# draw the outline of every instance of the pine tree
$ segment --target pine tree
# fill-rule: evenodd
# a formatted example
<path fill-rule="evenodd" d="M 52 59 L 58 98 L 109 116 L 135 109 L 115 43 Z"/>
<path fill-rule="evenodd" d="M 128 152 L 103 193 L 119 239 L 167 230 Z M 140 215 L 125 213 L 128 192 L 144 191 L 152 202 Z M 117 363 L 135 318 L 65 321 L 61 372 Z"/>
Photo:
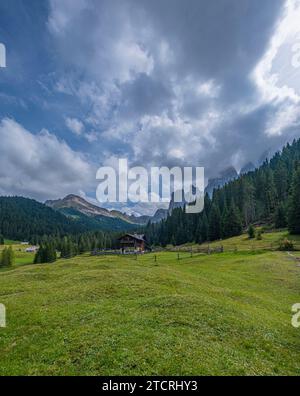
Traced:
<path fill-rule="evenodd" d="M 44 245 L 41 245 L 35 256 L 34 260 L 34 264 L 48 263 L 52 263 L 56 261 L 57 258 L 55 249 L 51 243 L 48 243 Z"/>
<path fill-rule="evenodd" d="M 221 238 L 221 218 L 220 211 L 217 205 L 214 203 L 212 206 L 209 217 L 208 233 L 208 237 L 210 241 L 213 241 Z"/>
<path fill-rule="evenodd" d="M 275 228 L 283 228 L 287 226 L 286 211 L 284 206 L 282 205 L 284 204 L 280 204 L 277 208 L 275 214 L 274 221 L 275 219 Z"/>
<path fill-rule="evenodd" d="M 240 235 L 242 232 L 242 223 L 240 214 L 238 208 L 235 206 L 233 200 L 228 211 L 227 209 L 226 211 L 222 220 L 223 220 L 223 227 L 222 232 L 223 230 L 222 236 L 225 238 L 236 236 Z"/>
<path fill-rule="evenodd" d="M 229 214 L 228 209 L 226 203 L 225 205 L 222 213 L 221 220 L 221 234 L 222 238 L 227 238 L 230 233 L 228 229 L 229 225 L 229 221 L 230 221 L 228 214 Z"/>
<path fill-rule="evenodd" d="M 291 193 L 289 201 L 288 222 L 288 226 L 290 233 L 295 234 L 300 234 L 300 167 L 298 167 L 294 173 L 291 190 Z"/>
<path fill-rule="evenodd" d="M 247 230 L 249 238 L 251 239 L 255 238 L 255 229 L 251 223 L 248 228 L 248 232 Z"/>
<path fill-rule="evenodd" d="M 277 195 L 274 180 L 272 171 L 268 168 L 265 172 L 264 191 L 264 195 L 265 215 L 267 218 L 274 212 L 276 205 L 277 199 Z"/>
<path fill-rule="evenodd" d="M 206 242 L 208 239 L 208 221 L 206 213 L 204 212 L 203 214 L 201 228 L 201 242 Z"/>
<path fill-rule="evenodd" d="M 198 222 L 195 233 L 195 243 L 198 243 L 199 244 L 203 242 L 201 232 L 202 226 L 202 222 L 200 218 L 198 221 Z"/>

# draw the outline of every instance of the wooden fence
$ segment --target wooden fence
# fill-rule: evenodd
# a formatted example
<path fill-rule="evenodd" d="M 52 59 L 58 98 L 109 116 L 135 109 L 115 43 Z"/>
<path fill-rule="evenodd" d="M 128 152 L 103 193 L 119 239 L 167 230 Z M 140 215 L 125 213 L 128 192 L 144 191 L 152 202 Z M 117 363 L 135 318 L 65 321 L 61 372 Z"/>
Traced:
<path fill-rule="evenodd" d="M 115 250 L 104 250 L 96 249 L 91 252 L 91 256 L 105 256 L 110 255 L 131 256 L 129 255 L 136 256 L 143 255 L 151 253 L 154 254 L 162 252 L 171 252 L 179 254 L 184 253 L 189 254 L 191 258 L 193 255 L 204 254 L 206 255 L 215 254 L 226 252 L 239 252 L 246 251 L 250 252 L 263 251 L 280 251 L 279 243 L 273 243 L 269 244 L 258 245 L 254 244 L 249 246 L 234 245 L 228 246 L 221 245 L 217 246 L 204 245 L 188 247 L 160 248 L 155 248 L 151 251 L 143 252 L 135 252 L 133 251 L 123 252 L 119 249 Z M 300 251 L 300 243 L 294 243 L 294 251 Z"/>
<path fill-rule="evenodd" d="M 123 252 L 119 249 L 113 250 L 104 250 L 96 249 L 91 252 L 92 257 L 93 256 L 97 256 L 112 255 L 120 255 L 124 256 L 129 255 L 139 255 L 146 254 L 146 252 L 133 251 Z"/>

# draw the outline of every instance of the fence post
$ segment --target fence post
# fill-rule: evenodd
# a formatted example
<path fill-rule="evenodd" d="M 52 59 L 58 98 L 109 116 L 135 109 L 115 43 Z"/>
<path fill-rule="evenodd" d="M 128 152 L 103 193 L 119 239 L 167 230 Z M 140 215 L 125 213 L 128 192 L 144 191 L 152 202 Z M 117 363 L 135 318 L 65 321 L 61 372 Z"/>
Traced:
<path fill-rule="evenodd" d="M 179 253 L 177 253 L 177 260 L 181 259 L 179 257 Z"/>
<path fill-rule="evenodd" d="M 157 256 L 155 254 L 154 259 L 154 261 L 157 262 Z"/>
<path fill-rule="evenodd" d="M 193 256 L 193 248 L 191 248 L 190 255 L 191 259 Z"/>

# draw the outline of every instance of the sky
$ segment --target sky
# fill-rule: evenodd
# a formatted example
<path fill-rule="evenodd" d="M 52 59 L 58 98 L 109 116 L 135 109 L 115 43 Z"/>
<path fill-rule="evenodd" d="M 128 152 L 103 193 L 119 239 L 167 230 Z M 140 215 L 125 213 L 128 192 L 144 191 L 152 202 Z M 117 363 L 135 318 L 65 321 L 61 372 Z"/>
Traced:
<path fill-rule="evenodd" d="M 70 193 L 78 194 L 94 203 L 97 184 L 96 171 L 101 166 L 116 166 L 118 158 L 127 158 L 130 166 L 204 166 L 206 178 L 217 176 L 219 172 L 231 166 L 239 170 L 250 161 L 257 165 L 262 159 L 278 150 L 287 142 L 300 137 L 300 0 L 84 0 L 0 0 L 0 42 L 6 47 L 6 68 L 0 68 L 0 195 L 20 195 L 41 200 L 60 198 Z M 157 206 L 136 204 L 118 207 L 137 214 L 151 214 Z"/>

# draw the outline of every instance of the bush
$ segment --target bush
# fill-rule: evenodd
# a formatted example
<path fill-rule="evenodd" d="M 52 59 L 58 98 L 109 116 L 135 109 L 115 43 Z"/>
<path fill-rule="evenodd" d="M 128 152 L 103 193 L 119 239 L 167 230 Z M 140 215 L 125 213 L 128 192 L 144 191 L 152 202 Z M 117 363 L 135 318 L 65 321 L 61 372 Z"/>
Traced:
<path fill-rule="evenodd" d="M 281 242 L 279 248 L 279 250 L 284 251 L 290 251 L 294 250 L 294 246 L 293 242 L 289 241 L 291 240 L 285 239 L 282 241 Z"/>

